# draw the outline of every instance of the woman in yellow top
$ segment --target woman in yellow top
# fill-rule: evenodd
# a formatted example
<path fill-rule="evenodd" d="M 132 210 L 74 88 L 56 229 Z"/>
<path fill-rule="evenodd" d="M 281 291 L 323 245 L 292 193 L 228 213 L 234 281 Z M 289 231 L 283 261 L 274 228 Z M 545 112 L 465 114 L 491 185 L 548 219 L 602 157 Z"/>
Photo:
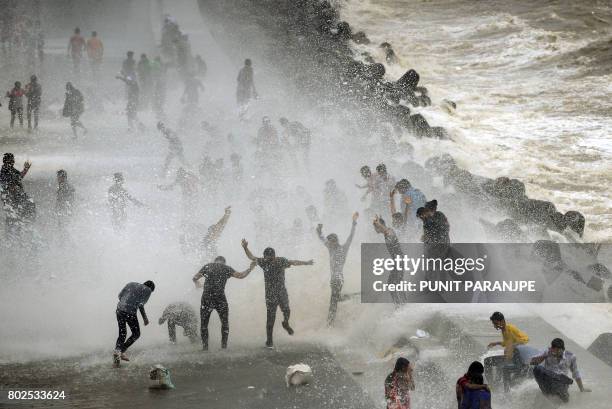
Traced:
<path fill-rule="evenodd" d="M 504 355 L 493 356 L 485 358 L 484 362 L 485 370 L 485 376 L 489 383 L 495 383 L 501 381 L 503 371 L 502 370 L 504 365 L 513 361 L 515 350 L 515 346 L 528 343 L 529 339 L 528 335 L 512 324 L 506 323 L 505 318 L 501 312 L 494 312 L 490 318 L 494 328 L 502 332 L 502 342 L 493 342 L 488 345 L 488 349 L 499 345 L 504 347 Z"/>

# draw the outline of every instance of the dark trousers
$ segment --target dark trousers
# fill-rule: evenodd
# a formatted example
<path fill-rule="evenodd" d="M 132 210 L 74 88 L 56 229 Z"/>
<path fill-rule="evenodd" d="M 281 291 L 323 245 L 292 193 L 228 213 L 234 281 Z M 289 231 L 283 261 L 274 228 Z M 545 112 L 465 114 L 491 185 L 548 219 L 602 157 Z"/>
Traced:
<path fill-rule="evenodd" d="M 288 295 L 286 288 L 283 288 L 266 295 L 267 320 L 266 325 L 267 344 L 273 344 L 273 330 L 275 322 L 277 308 L 280 308 L 283 315 L 283 321 L 288 324 L 290 316 L 290 311 Z"/>
<path fill-rule="evenodd" d="M 34 119 L 34 129 L 38 128 L 39 116 L 39 111 L 40 105 L 38 104 L 32 103 L 28 103 L 27 106 L 27 114 L 28 128 L 31 129 L 32 127 L 32 116 Z"/>
<path fill-rule="evenodd" d="M 328 316 L 328 324 L 329 326 L 333 325 L 336 317 L 337 309 L 337 305 L 341 297 L 341 293 L 343 285 L 343 279 L 340 277 L 336 277 L 330 281 L 331 295 Z"/>
<path fill-rule="evenodd" d="M 208 349 L 208 337 L 209 339 L 208 328 L 209 320 L 213 310 L 216 310 L 219 316 L 221 323 L 221 342 L 222 348 L 227 348 L 227 345 L 229 333 L 229 307 L 225 295 L 221 296 L 209 296 L 204 294 L 202 297 L 201 308 L 201 336 L 203 348 Z"/>
<path fill-rule="evenodd" d="M 138 319 L 136 314 L 132 314 L 125 312 L 117 310 L 116 313 L 117 321 L 118 323 L 119 335 L 116 342 L 116 349 L 123 353 L 140 337 L 140 331 Z M 126 340 L 127 332 L 127 326 L 129 326 L 131 332 L 131 336 Z"/>
<path fill-rule="evenodd" d="M 547 369 L 544 366 L 540 365 L 534 368 L 533 373 L 535 379 L 541 391 L 547 395 L 558 395 L 562 400 L 567 401 L 569 400 L 569 395 L 568 393 L 569 385 L 573 383 L 573 380 L 565 375 L 556 373 Z"/>
<path fill-rule="evenodd" d="M 23 127 L 23 108 L 16 108 L 9 111 L 11 112 L 10 127 L 13 128 L 14 126 L 16 116 L 19 120 L 20 126 Z"/>

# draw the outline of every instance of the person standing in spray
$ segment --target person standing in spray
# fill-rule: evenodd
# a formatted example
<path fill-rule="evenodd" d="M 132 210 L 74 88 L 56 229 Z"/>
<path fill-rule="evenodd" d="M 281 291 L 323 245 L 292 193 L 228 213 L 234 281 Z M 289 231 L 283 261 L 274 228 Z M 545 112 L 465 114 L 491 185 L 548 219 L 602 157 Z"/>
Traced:
<path fill-rule="evenodd" d="M 59 228 L 63 230 L 67 223 L 67 222 L 72 215 L 75 201 L 75 189 L 68 181 L 68 176 L 65 170 L 62 169 L 57 171 L 57 181 L 58 183 L 56 201 L 56 214 Z"/>
<path fill-rule="evenodd" d="M 33 128 L 36 129 L 38 128 L 39 117 L 39 113 L 41 101 L 42 93 L 42 87 L 38 81 L 36 76 L 32 75 L 30 78 L 30 83 L 27 84 L 25 90 L 25 95 L 27 99 L 27 107 L 26 109 L 28 126 L 28 130 L 32 130 L 32 116 L 34 119 L 34 124 Z"/>
<path fill-rule="evenodd" d="M 166 93 L 166 65 L 162 62 L 161 57 L 157 56 L 151 64 L 151 74 L 153 86 L 153 96 L 152 107 L 157 119 L 161 120 L 165 117 L 164 110 L 164 105 Z"/>
<path fill-rule="evenodd" d="M 72 130 L 75 139 L 77 136 L 77 126 L 83 130 L 83 134 L 87 134 L 87 130 L 81 122 L 80 117 L 84 111 L 84 99 L 81 92 L 73 86 L 71 82 L 66 82 L 66 89 L 65 100 L 62 113 L 64 117 L 69 117 Z"/>
<path fill-rule="evenodd" d="M 265 295 L 267 314 L 266 333 L 267 337 L 266 344 L 266 348 L 273 348 L 273 331 L 276 315 L 276 310 L 280 307 L 284 317 L 282 325 L 289 335 L 293 335 L 294 331 L 289 324 L 290 314 L 289 299 L 285 283 L 285 270 L 290 267 L 297 266 L 314 265 L 313 260 L 305 261 L 293 260 L 289 260 L 283 257 L 276 257 L 274 248 L 269 247 L 264 250 L 263 258 L 255 257 L 248 248 L 248 242 L 242 238 L 242 246 L 247 257 L 252 261 L 256 261 L 257 265 L 261 267 L 264 273 L 265 291 Z"/>
<path fill-rule="evenodd" d="M 251 59 L 246 59 L 242 68 L 239 72 L 237 79 L 237 102 L 242 114 L 251 99 L 255 99 L 258 97 L 254 82 L 254 75 Z"/>
<path fill-rule="evenodd" d="M 98 36 L 97 32 L 93 31 L 91 34 L 91 38 L 88 39 L 86 45 L 87 52 L 90 63 L 92 74 L 94 81 L 97 81 L 102 63 L 104 52 L 104 47 L 102 42 Z"/>
<path fill-rule="evenodd" d="M 121 291 L 118 296 L 119 300 L 116 309 L 116 316 L 118 325 L 119 333 L 116 343 L 115 350 L 113 355 L 115 366 L 119 366 L 120 360 L 129 361 L 129 358 L 124 354 L 127 350 L 140 336 L 140 328 L 137 316 L 137 310 L 140 311 L 145 327 L 149 322 L 144 307 L 155 287 L 153 281 L 148 280 L 142 284 L 135 282 L 128 283 Z M 126 324 L 130 329 L 131 335 L 126 341 L 127 333 Z"/>
<path fill-rule="evenodd" d="M 122 81 L 126 84 L 127 94 L 127 101 L 126 112 L 128 123 L 128 129 L 131 133 L 134 129 L 135 124 L 141 125 L 137 118 L 138 106 L 139 108 L 140 91 L 138 83 L 134 78 L 129 76 L 125 77 L 121 76 L 116 76 L 116 78 Z"/>
<path fill-rule="evenodd" d="M 80 30 L 77 26 L 74 31 L 74 32 L 69 41 L 67 50 L 68 54 L 72 59 L 73 65 L 73 71 L 76 76 L 80 75 L 80 66 L 83 52 L 85 49 L 86 43 L 84 39 L 80 34 Z"/>
<path fill-rule="evenodd" d="M 341 297 L 341 293 L 344 281 L 343 269 L 349 249 L 353 239 L 359 213 L 355 212 L 352 217 L 352 225 L 350 233 L 345 243 L 340 245 L 338 237 L 335 233 L 330 234 L 324 239 L 322 231 L 323 224 L 318 224 L 317 229 L 317 235 L 329 251 L 330 257 L 330 271 L 331 275 L 330 279 L 331 295 L 328 317 L 328 325 L 332 326 L 336 317 L 337 305 Z"/>
<path fill-rule="evenodd" d="M 142 53 L 140 59 L 137 64 L 138 81 L 142 92 L 142 101 L 141 99 L 142 107 L 140 108 L 144 108 L 148 107 L 152 90 L 152 69 L 151 62 L 148 58 L 146 54 Z"/>
<path fill-rule="evenodd" d="M 126 209 L 128 200 L 139 207 L 143 207 L 144 204 L 130 195 L 123 185 L 124 183 L 124 178 L 122 173 L 114 173 L 114 184 L 108 189 L 108 200 L 112 218 L 111 220 L 115 231 L 123 230 L 127 217 Z"/>
<path fill-rule="evenodd" d="M 246 278 L 256 265 L 255 260 L 251 263 L 248 269 L 243 272 L 237 272 L 231 267 L 227 265 L 224 257 L 218 255 L 213 262 L 205 265 L 195 274 L 193 278 L 196 288 L 203 288 L 203 292 L 201 302 L 201 335 L 204 352 L 208 350 L 208 324 L 212 311 L 216 310 L 219 316 L 221 323 L 221 333 L 222 337 L 221 344 L 222 349 L 226 349 L 229 335 L 229 319 L 228 321 L 229 308 L 225 293 L 225 287 L 228 279 L 232 277 L 242 279 Z M 202 286 L 199 281 L 202 277 L 206 278 Z"/>
<path fill-rule="evenodd" d="M 25 91 L 21 87 L 21 82 L 18 81 L 14 83 L 14 88 L 7 92 L 5 96 L 9 99 L 8 108 L 11 114 L 10 121 L 10 127 L 13 128 L 16 116 L 19 120 L 20 126 L 23 127 L 23 96 L 25 95 Z"/>

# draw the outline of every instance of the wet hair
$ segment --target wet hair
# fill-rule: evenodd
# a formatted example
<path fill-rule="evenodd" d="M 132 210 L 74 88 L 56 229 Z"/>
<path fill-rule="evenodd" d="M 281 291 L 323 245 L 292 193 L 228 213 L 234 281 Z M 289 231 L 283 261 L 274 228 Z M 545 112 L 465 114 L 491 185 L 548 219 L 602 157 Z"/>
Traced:
<path fill-rule="evenodd" d="M 21 87 L 21 83 L 20 81 L 16 81 L 14 84 L 14 85 L 16 88 L 20 88 Z"/>
<path fill-rule="evenodd" d="M 409 366 L 410 365 L 410 361 L 405 358 L 401 357 L 396 360 L 396 361 L 394 369 L 394 372 L 402 372 L 406 370 Z"/>
<path fill-rule="evenodd" d="M 497 311 L 492 314 L 490 318 L 491 321 L 505 321 L 505 319 L 504 315 L 500 312 Z"/>
<path fill-rule="evenodd" d="M 153 281 L 149 280 L 148 280 L 143 283 L 143 284 L 151 289 L 152 293 L 155 289 L 155 285 Z"/>
<path fill-rule="evenodd" d="M 478 361 L 473 361 L 468 368 L 468 369 L 467 373 L 471 375 L 482 374 L 484 373 L 484 367 L 482 363 Z"/>
<path fill-rule="evenodd" d="M 15 163 L 13 162 L 15 161 L 14 154 L 10 153 L 5 153 L 3 156 L 3 163 L 5 164 L 11 162 Z"/>
<path fill-rule="evenodd" d="M 483 375 L 481 374 L 471 374 L 470 379 L 471 383 L 478 385 L 483 385 L 484 381 Z"/>
<path fill-rule="evenodd" d="M 226 260 L 223 256 L 219 256 L 214 259 L 215 264 L 216 263 L 226 264 Z"/>
<path fill-rule="evenodd" d="M 382 173 L 384 172 L 385 174 L 387 171 L 387 169 L 385 164 L 381 163 L 382 164 L 377 165 L 376 170 L 377 172 Z"/>
<path fill-rule="evenodd" d="M 369 166 L 365 165 L 360 168 L 360 174 L 366 176 L 371 176 L 371 170 Z"/>
<path fill-rule="evenodd" d="M 398 190 L 406 190 L 410 188 L 411 186 L 410 182 L 406 179 L 402 179 L 395 184 L 395 188 Z"/>
<path fill-rule="evenodd" d="M 251 66 L 252 62 L 250 59 L 245 59 L 244 63 L 246 67 L 247 66 Z"/>
<path fill-rule="evenodd" d="M 269 247 L 265 249 L 263 253 L 264 257 L 275 257 L 275 250 L 273 248 Z"/>
<path fill-rule="evenodd" d="M 65 170 L 61 169 L 57 171 L 57 177 L 66 178 L 67 176 L 67 172 Z"/>
<path fill-rule="evenodd" d="M 564 340 L 563 342 L 563 340 L 559 338 L 556 338 L 552 340 L 551 345 L 552 348 L 559 348 L 563 350 L 565 350 Z"/>
<path fill-rule="evenodd" d="M 436 199 L 433 199 L 432 201 L 426 202 L 424 207 L 427 209 L 435 211 L 437 210 L 437 207 L 438 203 Z"/>

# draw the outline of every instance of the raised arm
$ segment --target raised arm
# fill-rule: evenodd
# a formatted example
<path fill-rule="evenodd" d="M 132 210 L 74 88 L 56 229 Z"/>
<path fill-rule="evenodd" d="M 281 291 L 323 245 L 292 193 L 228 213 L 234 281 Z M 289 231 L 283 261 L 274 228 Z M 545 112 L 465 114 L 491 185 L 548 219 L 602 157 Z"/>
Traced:
<path fill-rule="evenodd" d="M 395 197 L 396 189 L 392 189 L 389 196 L 390 196 L 390 209 L 391 215 L 395 214 L 397 211 L 395 203 Z"/>
<path fill-rule="evenodd" d="M 374 219 L 373 224 L 378 227 L 382 234 L 386 236 L 387 235 L 393 230 L 380 222 L 380 216 L 376 215 Z"/>
<path fill-rule="evenodd" d="M 235 278 L 242 279 L 246 278 L 249 274 L 255 267 L 257 264 L 257 262 L 256 261 L 252 261 L 250 265 L 245 271 L 241 272 L 235 272 L 231 275 Z"/>
<path fill-rule="evenodd" d="M 350 233 L 346 240 L 346 241 L 343 246 L 346 252 L 350 246 L 354 237 L 355 232 L 357 223 L 357 220 L 359 216 L 359 212 L 354 212 L 353 216 L 352 217 L 352 224 Z"/>
<path fill-rule="evenodd" d="M 315 261 L 311 260 L 306 261 L 294 260 L 289 260 L 289 265 L 292 266 L 300 266 L 313 265 Z"/>
<path fill-rule="evenodd" d="M 324 237 L 322 233 L 322 229 L 323 225 L 322 224 L 318 224 L 316 230 L 317 235 L 320 240 L 325 244 L 327 244 L 327 240 Z"/>
<path fill-rule="evenodd" d="M 22 178 L 25 177 L 29 170 L 31 166 L 31 162 L 27 161 L 24 164 L 24 166 L 22 172 L 20 173 Z"/>
<path fill-rule="evenodd" d="M 248 241 L 247 243 L 246 239 L 242 239 L 241 243 L 247 257 L 248 258 L 252 261 L 257 261 L 257 257 L 254 256 L 248 248 Z"/>
<path fill-rule="evenodd" d="M 225 207 L 225 211 L 222 217 L 217 223 L 210 227 L 212 228 L 211 235 L 212 239 L 216 239 L 221 234 L 227 223 L 231 214 L 231 206 Z"/>
<path fill-rule="evenodd" d="M 144 205 L 145 204 L 135 198 L 126 191 L 126 195 L 127 199 L 131 201 L 134 204 L 139 207 L 143 207 Z"/>

